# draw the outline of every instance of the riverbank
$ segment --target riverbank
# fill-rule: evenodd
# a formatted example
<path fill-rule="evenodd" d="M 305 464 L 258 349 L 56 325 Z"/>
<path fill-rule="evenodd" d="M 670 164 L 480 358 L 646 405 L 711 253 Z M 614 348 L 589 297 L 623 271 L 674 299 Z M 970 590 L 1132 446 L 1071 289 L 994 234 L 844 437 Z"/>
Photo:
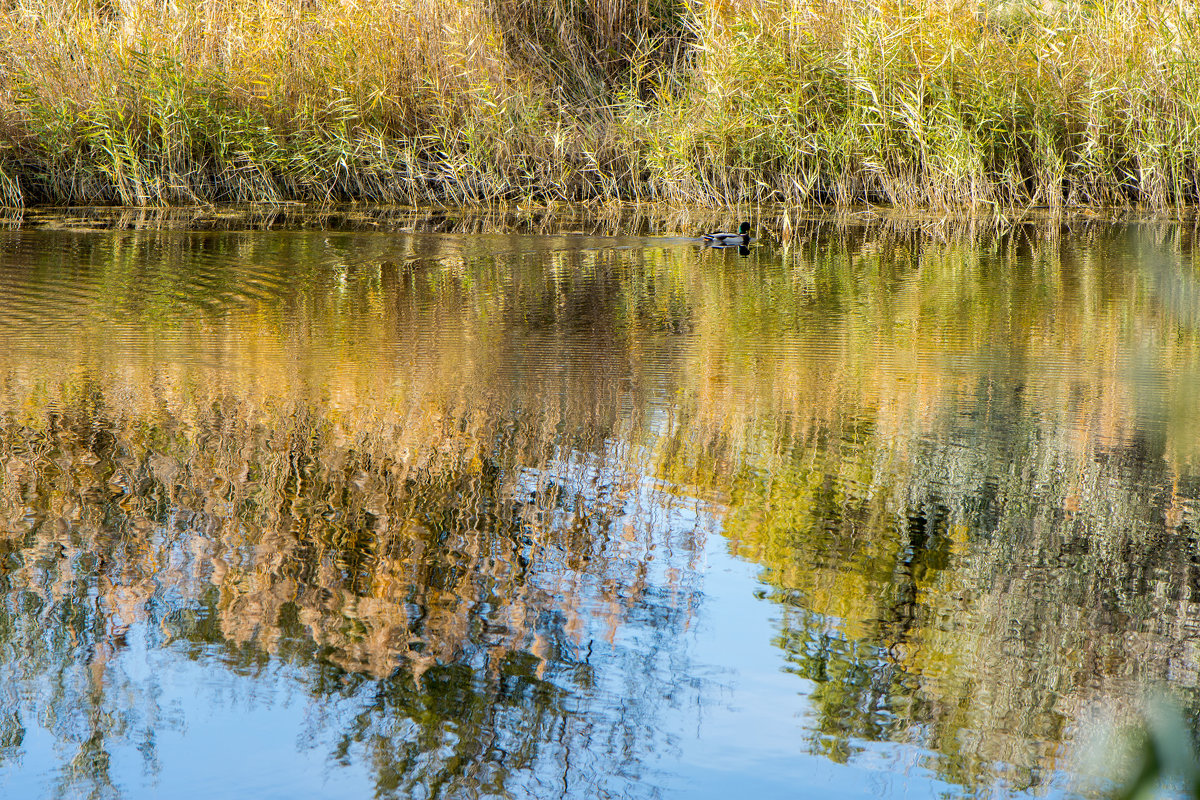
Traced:
<path fill-rule="evenodd" d="M 246 0 L 187 0 L 165 5 L 144 0 L 21 0 L 0 11 L 0 204 L 174 204 L 264 201 L 422 203 L 602 200 L 728 205 L 752 202 L 845 206 L 867 203 L 906 208 L 1133 207 L 1162 210 L 1195 202 L 1200 193 L 1200 24 L 1188 3 L 1119 1 L 1042 3 L 848 2 L 553 0 L 354 0 L 260 4 Z"/>

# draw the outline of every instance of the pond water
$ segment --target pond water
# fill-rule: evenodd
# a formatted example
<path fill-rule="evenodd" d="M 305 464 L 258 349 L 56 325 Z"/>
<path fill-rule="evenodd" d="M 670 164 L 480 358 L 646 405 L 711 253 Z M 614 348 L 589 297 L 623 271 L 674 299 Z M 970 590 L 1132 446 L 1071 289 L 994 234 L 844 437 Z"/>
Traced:
<path fill-rule="evenodd" d="M 701 248 L 668 224 L 403 213 L 379 217 L 126 225 L 98 216 L 31 218 L 0 232 L 0 795 L 19 798 L 784 797 L 1070 796 L 1104 791 L 1095 767 L 1106 732 L 1137 721 L 1146 692 L 1167 690 L 1193 714 L 1200 706 L 1200 295 L 1193 226 L 1158 222 L 1025 225 L 1000 229 L 812 220 L 741 252 Z"/>

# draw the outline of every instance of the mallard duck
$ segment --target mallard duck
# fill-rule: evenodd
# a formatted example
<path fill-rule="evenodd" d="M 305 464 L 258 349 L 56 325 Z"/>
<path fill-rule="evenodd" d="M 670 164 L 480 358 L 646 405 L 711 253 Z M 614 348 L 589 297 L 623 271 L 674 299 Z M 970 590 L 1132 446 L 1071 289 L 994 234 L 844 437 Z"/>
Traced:
<path fill-rule="evenodd" d="M 703 241 L 713 246 L 722 247 L 744 246 L 749 244 L 751 239 L 750 232 L 751 226 L 749 222 L 742 222 L 739 227 L 739 233 L 721 232 L 705 234 L 701 237 Z"/>

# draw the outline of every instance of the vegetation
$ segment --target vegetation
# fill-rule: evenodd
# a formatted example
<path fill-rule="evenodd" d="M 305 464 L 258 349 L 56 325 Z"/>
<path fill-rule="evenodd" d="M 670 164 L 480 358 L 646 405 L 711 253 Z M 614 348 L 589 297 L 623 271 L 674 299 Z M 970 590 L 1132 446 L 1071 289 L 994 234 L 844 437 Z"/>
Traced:
<path fill-rule="evenodd" d="M 621 200 L 687 203 L 769 202 L 989 208 L 1141 205 L 1159 209 L 1196 202 L 1200 190 L 1200 19 L 1186 0 L 887 0 L 866 4 L 847 0 L 553 0 L 288 0 L 274 4 L 245 0 L 13 0 L 0 6 L 0 203 L 176 204 L 221 201 L 366 201 L 444 204 L 531 200 Z"/>

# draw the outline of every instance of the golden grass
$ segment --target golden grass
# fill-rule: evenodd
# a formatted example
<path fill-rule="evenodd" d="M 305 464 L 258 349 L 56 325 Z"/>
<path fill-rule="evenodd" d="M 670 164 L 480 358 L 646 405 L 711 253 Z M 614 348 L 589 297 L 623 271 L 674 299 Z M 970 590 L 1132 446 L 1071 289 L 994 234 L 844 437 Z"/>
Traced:
<path fill-rule="evenodd" d="M 1195 201 L 1200 128 L 1196 14 L 1178 0 L 1077 2 L 901 0 L 864 4 L 840 0 L 660 0 L 350 0 L 268 3 L 246 0 L 17 0 L 0 11 L 0 203 L 109 202 L 136 205 L 206 201 L 351 200 L 459 203 L 521 199 L 695 202 L 879 203 L 904 207 L 1177 206 Z"/>

